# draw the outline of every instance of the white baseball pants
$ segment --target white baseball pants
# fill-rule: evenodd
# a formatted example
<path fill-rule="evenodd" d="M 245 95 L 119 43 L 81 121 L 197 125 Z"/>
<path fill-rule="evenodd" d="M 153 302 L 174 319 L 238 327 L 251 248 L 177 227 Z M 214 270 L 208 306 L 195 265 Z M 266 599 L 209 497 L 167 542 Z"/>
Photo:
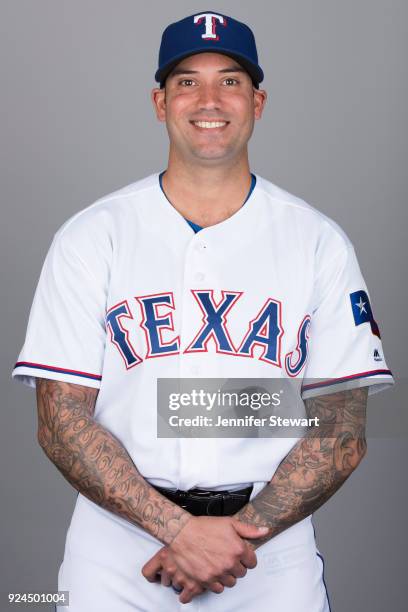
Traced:
<path fill-rule="evenodd" d="M 288 529 L 256 550 L 258 565 L 239 580 L 233 588 L 227 588 L 220 594 L 205 592 L 188 604 L 181 604 L 173 588 L 150 583 L 141 575 L 141 568 L 163 545 L 139 527 L 133 525 L 100 507 L 79 494 L 67 535 L 64 558 L 58 575 L 58 589 L 69 591 L 69 606 L 57 606 L 57 612 L 253 612 L 330 612 L 323 574 L 323 562 L 316 548 L 313 526 L 310 518 L 304 520 Z M 254 487 L 253 497 L 260 487 Z"/>

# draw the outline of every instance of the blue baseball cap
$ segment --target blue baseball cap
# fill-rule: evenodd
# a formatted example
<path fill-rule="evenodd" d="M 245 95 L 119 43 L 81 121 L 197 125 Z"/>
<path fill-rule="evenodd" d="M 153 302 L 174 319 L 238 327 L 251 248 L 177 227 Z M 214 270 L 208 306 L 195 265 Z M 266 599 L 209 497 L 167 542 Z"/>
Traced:
<path fill-rule="evenodd" d="M 183 59 L 189 56 L 205 52 L 214 52 L 226 55 L 234 59 L 249 73 L 255 86 L 258 87 L 265 75 L 258 63 L 258 55 L 254 36 L 251 30 L 247 25 L 232 18 L 215 12 L 208 11 L 195 14 L 167 26 L 162 35 L 159 56 L 158 68 L 155 74 L 155 79 L 163 87 L 166 79 L 173 68 Z"/>

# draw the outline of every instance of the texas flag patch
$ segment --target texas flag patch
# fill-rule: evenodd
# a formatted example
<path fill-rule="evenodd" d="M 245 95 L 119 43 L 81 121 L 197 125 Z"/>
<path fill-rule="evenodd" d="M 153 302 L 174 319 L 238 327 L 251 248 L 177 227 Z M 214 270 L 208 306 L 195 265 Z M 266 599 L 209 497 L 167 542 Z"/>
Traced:
<path fill-rule="evenodd" d="M 368 295 L 363 289 L 350 294 L 350 298 L 354 321 L 356 326 L 360 325 L 364 323 L 369 323 L 373 334 L 380 338 L 381 338 L 378 326 L 374 319 Z"/>

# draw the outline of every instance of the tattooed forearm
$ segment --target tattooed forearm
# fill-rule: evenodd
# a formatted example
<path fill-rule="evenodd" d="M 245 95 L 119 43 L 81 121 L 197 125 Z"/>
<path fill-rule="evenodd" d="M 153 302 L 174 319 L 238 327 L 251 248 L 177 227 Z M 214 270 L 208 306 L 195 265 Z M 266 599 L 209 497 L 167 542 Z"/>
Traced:
<path fill-rule="evenodd" d="M 271 481 L 257 496 L 235 515 L 240 520 L 257 525 L 268 526 L 270 530 L 266 537 L 252 542 L 255 548 L 299 521 L 313 513 L 335 493 L 358 465 L 366 452 L 365 429 L 365 419 L 367 395 L 367 388 L 360 388 L 305 400 L 306 411 L 309 417 L 319 417 L 320 427 L 314 428 L 296 444 L 279 466 Z"/>
<path fill-rule="evenodd" d="M 158 493 L 154 488 L 150 486 L 138 471 L 131 458 L 119 440 L 93 418 L 94 409 L 98 390 L 88 387 L 44 379 L 36 379 L 38 415 L 38 440 L 45 453 L 71 485 L 88 498 L 102 507 L 142 527 L 165 544 L 170 544 L 179 531 L 191 517 L 190 514 Z"/>

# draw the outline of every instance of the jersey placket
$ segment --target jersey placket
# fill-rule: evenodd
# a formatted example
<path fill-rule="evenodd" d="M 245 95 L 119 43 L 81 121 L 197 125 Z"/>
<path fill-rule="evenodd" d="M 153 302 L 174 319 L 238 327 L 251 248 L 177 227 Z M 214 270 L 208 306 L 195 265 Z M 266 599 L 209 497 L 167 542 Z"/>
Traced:
<path fill-rule="evenodd" d="M 211 242 L 208 238 L 208 230 L 202 230 L 193 236 L 185 252 L 184 271 L 182 290 L 182 306 L 180 322 L 180 343 L 179 374 L 180 378 L 205 379 L 208 375 L 208 371 L 214 371 L 214 367 L 207 368 L 214 360 L 212 345 L 209 352 L 189 352 L 189 348 L 202 323 L 202 315 L 194 297 L 193 290 L 206 289 L 214 286 L 214 276 L 211 264 Z M 180 463 L 179 488 L 186 489 L 199 485 L 204 473 L 206 480 L 215 482 L 218 475 L 215 451 L 215 440 L 211 438 L 180 438 Z M 205 414 L 205 408 L 198 408 L 200 414 Z M 197 414 L 195 407 L 193 415 Z"/>

